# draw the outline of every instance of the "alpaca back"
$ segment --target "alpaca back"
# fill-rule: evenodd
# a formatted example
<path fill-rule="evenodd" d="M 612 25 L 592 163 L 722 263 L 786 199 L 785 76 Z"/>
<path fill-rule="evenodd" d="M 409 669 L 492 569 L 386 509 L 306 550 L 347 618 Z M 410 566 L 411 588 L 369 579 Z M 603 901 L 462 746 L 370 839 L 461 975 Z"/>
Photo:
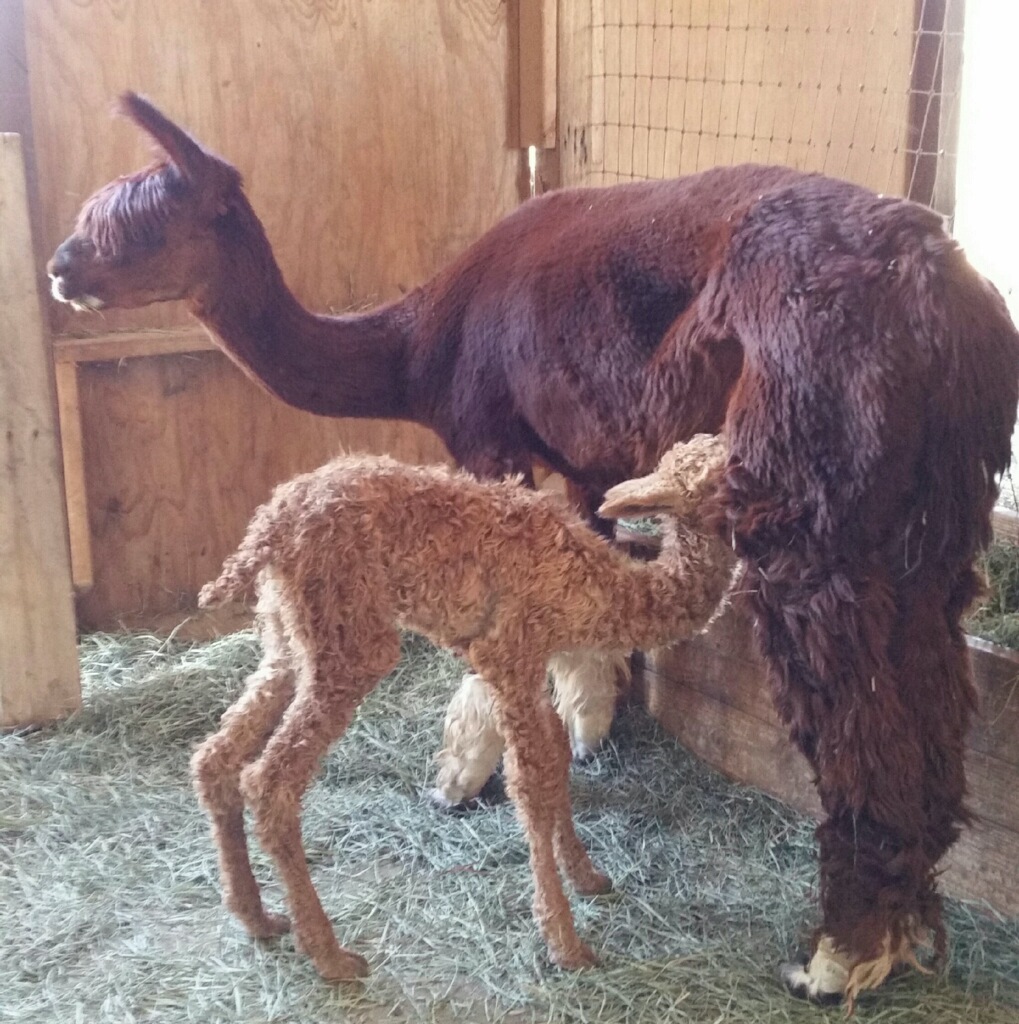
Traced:
<path fill-rule="evenodd" d="M 205 606 L 237 596 L 256 583 L 259 572 L 267 569 L 290 601 L 302 592 L 311 593 L 337 622 L 355 618 L 367 604 L 383 608 L 396 622 L 448 646 L 461 646 L 488 632 L 524 622 L 537 636 L 563 633 L 567 621 L 579 636 L 598 631 L 597 623 L 609 621 L 615 601 L 627 599 L 615 590 L 632 563 L 595 533 L 556 495 L 533 491 L 514 481 L 487 482 L 443 467 L 407 466 L 387 458 L 343 457 L 279 486 L 270 500 L 256 511 L 238 551 L 227 560 L 220 578 L 202 591 Z"/>

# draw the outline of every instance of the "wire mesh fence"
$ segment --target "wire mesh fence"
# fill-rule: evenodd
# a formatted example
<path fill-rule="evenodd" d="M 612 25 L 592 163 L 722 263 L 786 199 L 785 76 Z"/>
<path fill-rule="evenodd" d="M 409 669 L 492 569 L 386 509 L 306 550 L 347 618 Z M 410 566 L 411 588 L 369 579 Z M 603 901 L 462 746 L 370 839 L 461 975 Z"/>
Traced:
<path fill-rule="evenodd" d="M 881 191 L 906 195 L 951 214 L 954 151 L 957 128 L 963 0 L 590 0 L 592 66 L 590 145 L 584 180 L 594 184 L 689 174 L 714 165 L 748 161 L 780 163 L 848 178 Z"/>

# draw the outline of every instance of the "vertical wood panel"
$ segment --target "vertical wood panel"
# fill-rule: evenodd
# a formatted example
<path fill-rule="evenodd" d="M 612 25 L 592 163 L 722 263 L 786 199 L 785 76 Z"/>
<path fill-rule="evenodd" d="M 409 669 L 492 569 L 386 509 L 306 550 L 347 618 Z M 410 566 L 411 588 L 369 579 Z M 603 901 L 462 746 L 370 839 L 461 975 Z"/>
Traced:
<path fill-rule="evenodd" d="M 518 9 L 519 101 L 519 147 L 555 148 L 557 142 L 557 0 L 517 0 Z"/>
<path fill-rule="evenodd" d="M 32 242 L 20 136 L 3 133 L 0 137 L 0 425 L 4 457 L 0 485 L 0 697 L 0 726 L 24 725 L 56 718 L 79 705 L 80 697 L 72 591 L 54 393 L 32 257 Z"/>
<path fill-rule="evenodd" d="M 87 487 L 84 463 L 84 440 L 82 428 L 77 365 L 73 363 L 55 363 L 55 379 L 69 535 L 72 579 L 76 588 L 89 588 L 94 581 L 91 537 L 89 528 Z"/>

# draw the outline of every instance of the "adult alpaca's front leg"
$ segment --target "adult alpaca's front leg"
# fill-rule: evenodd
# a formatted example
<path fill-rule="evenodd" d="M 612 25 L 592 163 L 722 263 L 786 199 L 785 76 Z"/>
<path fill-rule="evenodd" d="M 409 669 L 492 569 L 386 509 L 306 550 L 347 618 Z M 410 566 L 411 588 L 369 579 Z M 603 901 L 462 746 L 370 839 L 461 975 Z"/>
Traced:
<path fill-rule="evenodd" d="M 436 756 L 438 768 L 435 786 L 428 794 L 433 803 L 444 809 L 462 806 L 477 797 L 497 766 L 503 754 L 504 744 L 497 725 L 491 691 L 479 674 L 471 672 L 464 675 L 460 686 L 448 705 L 444 723 L 443 744 Z"/>
<path fill-rule="evenodd" d="M 504 750 L 504 743 L 495 722 L 492 695 L 483 678 L 475 673 L 467 673 L 450 702 L 445 716 L 442 746 L 436 756 L 438 767 L 435 786 L 428 794 L 431 800 L 444 809 L 461 806 L 476 798 L 496 768 Z M 577 760 L 585 760 L 595 753 L 609 732 L 621 690 L 628 688 L 630 675 L 629 662 L 623 653 L 579 650 L 555 655 L 549 662 L 557 709 L 566 727 L 573 756 Z"/>
<path fill-rule="evenodd" d="M 609 733 L 621 694 L 630 689 L 630 664 L 626 653 L 584 649 L 560 653 L 550 658 L 549 667 L 552 678 L 555 707 L 567 731 L 573 758 L 578 761 L 586 760 L 595 754 Z"/>

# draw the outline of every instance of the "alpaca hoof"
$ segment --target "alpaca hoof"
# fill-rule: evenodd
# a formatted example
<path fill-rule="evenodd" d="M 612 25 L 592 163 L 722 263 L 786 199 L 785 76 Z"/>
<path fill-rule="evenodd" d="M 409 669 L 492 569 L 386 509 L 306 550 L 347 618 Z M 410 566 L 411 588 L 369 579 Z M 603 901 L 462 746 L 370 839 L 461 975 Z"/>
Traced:
<path fill-rule="evenodd" d="M 580 740 L 575 740 L 571 745 L 573 763 L 579 765 L 583 765 L 592 761 L 597 755 L 601 747 L 601 740 L 593 744 Z"/>
<path fill-rule="evenodd" d="M 590 877 L 580 884 L 574 884 L 574 890 L 578 895 L 587 896 L 592 896 L 603 895 L 612 891 L 613 884 L 610 878 L 606 875 L 597 871 L 592 871 Z"/>
<path fill-rule="evenodd" d="M 351 951 L 341 949 L 327 957 L 319 957 L 314 960 L 316 969 L 323 980 L 332 983 L 339 983 L 355 981 L 368 976 L 370 972 L 369 965 L 365 958 Z"/>
<path fill-rule="evenodd" d="M 426 791 L 425 798 L 438 809 L 454 816 L 468 814 L 504 803 L 507 797 L 503 780 L 499 774 L 493 774 L 474 797 L 465 797 L 457 801 L 450 799 L 439 786 Z"/>
<path fill-rule="evenodd" d="M 579 941 L 567 951 L 550 950 L 550 956 L 553 963 L 563 970 L 578 970 L 597 966 L 599 962 L 597 955 L 587 944 Z"/>
<path fill-rule="evenodd" d="M 844 1000 L 844 987 L 826 987 L 826 983 L 833 984 L 835 980 L 811 974 L 807 956 L 803 955 L 795 962 L 780 964 L 778 974 L 780 982 L 792 996 L 819 1006 L 829 1007 L 838 1005 Z"/>
<path fill-rule="evenodd" d="M 288 933 L 291 927 L 289 918 L 285 914 L 266 913 L 258 923 L 249 929 L 250 932 L 255 939 L 264 940 L 275 938 Z"/>

